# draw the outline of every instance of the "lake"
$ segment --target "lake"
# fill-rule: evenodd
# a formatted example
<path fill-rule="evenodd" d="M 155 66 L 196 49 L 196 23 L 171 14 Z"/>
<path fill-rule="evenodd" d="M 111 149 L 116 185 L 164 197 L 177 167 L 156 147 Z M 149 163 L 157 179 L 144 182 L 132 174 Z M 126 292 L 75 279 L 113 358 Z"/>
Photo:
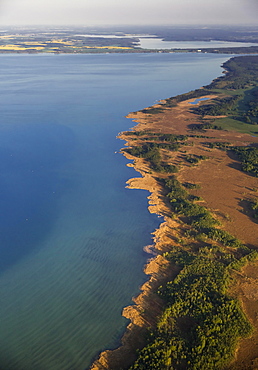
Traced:
<path fill-rule="evenodd" d="M 206 84 L 222 73 L 221 65 L 227 58 L 221 55 L 195 54 L 113 54 L 91 55 L 11 55 L 0 55 L 0 207 L 0 295 L 1 299 L 0 368 L 6 370 L 82 370 L 88 367 L 93 359 L 102 349 L 113 348 L 118 344 L 128 321 L 121 316 L 123 307 L 132 303 L 131 298 L 139 293 L 139 288 L 146 279 L 142 269 L 148 258 L 142 247 L 152 242 L 151 234 L 158 226 L 161 220 L 147 212 L 147 191 L 125 189 L 126 181 L 132 177 L 139 176 L 133 169 L 126 166 L 127 161 L 118 151 L 125 144 L 115 136 L 120 132 L 128 129 L 135 124 L 124 117 L 131 111 L 135 111 L 151 105 L 158 100 L 186 92 Z"/>

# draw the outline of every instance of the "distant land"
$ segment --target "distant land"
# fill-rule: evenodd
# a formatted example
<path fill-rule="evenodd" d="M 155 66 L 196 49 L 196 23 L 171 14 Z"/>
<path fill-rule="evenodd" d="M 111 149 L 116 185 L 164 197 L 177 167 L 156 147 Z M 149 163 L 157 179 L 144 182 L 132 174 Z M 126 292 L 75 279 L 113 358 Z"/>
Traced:
<path fill-rule="evenodd" d="M 258 53 L 258 27 L 211 27 L 160 27 L 121 27 L 99 27 L 95 28 L 89 27 L 43 27 L 39 28 L 25 27 L 7 27 L 0 30 L 0 53 L 110 53 L 117 52 L 121 53 L 158 52 L 194 52 L 236 54 L 254 54 Z M 198 41 L 207 42 L 207 47 L 199 49 L 194 46 L 186 47 L 162 49 L 148 49 L 140 47 L 139 37 L 152 38 L 156 38 L 166 42 L 171 41 L 194 42 Z M 214 41 L 236 43 L 229 47 L 214 47 L 208 43 Z M 243 43 L 248 45 L 239 47 L 237 43 Z M 253 47 L 250 43 L 254 43 Z"/>

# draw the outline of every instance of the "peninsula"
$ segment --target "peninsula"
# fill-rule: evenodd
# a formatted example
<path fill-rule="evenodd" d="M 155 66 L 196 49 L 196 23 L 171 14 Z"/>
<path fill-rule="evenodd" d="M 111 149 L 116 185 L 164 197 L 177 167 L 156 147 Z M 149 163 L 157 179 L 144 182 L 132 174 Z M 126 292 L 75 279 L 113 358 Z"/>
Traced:
<path fill-rule="evenodd" d="M 193 370 L 224 369 L 237 370 L 258 369 L 258 320 L 257 316 L 258 302 L 258 245 L 257 241 L 258 197 L 258 56 L 233 57 L 223 65 L 225 73 L 209 85 L 188 93 L 164 100 L 153 106 L 128 115 L 138 124 L 130 131 L 121 133 L 119 137 L 128 143 L 121 151 L 127 158 L 134 161 L 133 166 L 143 177 L 129 180 L 128 187 L 150 190 L 149 210 L 163 217 L 164 221 L 154 235 L 154 245 L 147 248 L 153 254 L 144 270 L 151 278 L 142 288 L 141 294 L 134 299 L 135 305 L 125 308 L 123 315 L 131 320 L 120 347 L 113 351 L 104 351 L 90 369 L 143 369 L 189 369 Z"/>

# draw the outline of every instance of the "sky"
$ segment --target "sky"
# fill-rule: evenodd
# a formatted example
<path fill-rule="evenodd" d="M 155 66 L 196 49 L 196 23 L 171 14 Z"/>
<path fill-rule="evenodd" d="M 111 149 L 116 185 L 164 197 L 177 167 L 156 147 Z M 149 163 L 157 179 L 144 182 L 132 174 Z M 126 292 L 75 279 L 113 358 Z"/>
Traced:
<path fill-rule="evenodd" d="M 198 24 L 213 25 L 217 24 L 240 25 L 248 24 L 253 25 L 258 25 L 258 0 L 0 0 L 0 27 L 6 25 L 28 26 L 43 25 L 80 25 L 84 26 L 101 25 L 182 25 L 186 24 L 191 25 Z"/>

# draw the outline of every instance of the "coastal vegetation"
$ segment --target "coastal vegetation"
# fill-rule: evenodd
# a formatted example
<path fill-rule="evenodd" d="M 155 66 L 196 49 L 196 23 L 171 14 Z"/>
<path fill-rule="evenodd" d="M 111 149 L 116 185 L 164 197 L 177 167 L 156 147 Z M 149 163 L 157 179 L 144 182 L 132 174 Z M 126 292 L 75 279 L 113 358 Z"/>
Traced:
<path fill-rule="evenodd" d="M 170 282 L 158 291 L 166 303 L 166 308 L 158 323 L 156 331 L 150 334 L 148 345 L 141 351 L 138 359 L 131 369 L 190 369 L 201 370 L 222 368 L 225 363 L 232 359 L 234 349 L 237 341 L 240 337 L 249 335 L 252 329 L 250 324 L 243 313 L 238 302 L 230 297 L 225 293 L 230 280 L 229 271 L 224 263 L 211 258 L 206 258 L 201 254 L 197 255 L 192 252 L 180 251 L 166 255 L 171 261 L 183 267 L 174 281 Z"/>
<path fill-rule="evenodd" d="M 173 173 L 178 171 L 178 169 L 175 165 L 169 164 L 163 161 L 160 149 L 163 149 L 171 151 L 177 151 L 181 145 L 186 145 L 187 136 L 179 135 L 178 136 L 170 134 L 160 134 L 148 133 L 148 138 L 146 138 L 146 134 L 143 138 L 144 133 L 138 132 L 140 133 L 129 133 L 132 135 L 140 136 L 142 141 L 144 142 L 142 145 L 124 149 L 124 151 L 133 156 L 146 159 L 150 164 L 150 168 L 157 172 Z M 150 139 L 153 141 L 145 141 Z"/>
<path fill-rule="evenodd" d="M 179 158 L 192 166 L 210 159 L 210 155 L 194 154 L 190 138 L 203 139 L 202 145 L 211 151 L 217 149 L 222 150 L 240 162 L 242 171 L 254 177 L 258 176 L 258 146 L 240 146 L 228 141 L 217 140 L 211 135 L 177 135 L 164 132 L 157 132 L 146 130 L 129 131 L 124 134 L 130 144 L 123 151 L 136 159 L 141 157 L 149 167 L 151 175 L 155 178 L 162 190 L 162 199 L 170 211 L 166 216 L 176 220 L 181 226 L 178 238 L 171 239 L 171 246 L 162 255 L 169 263 L 171 269 L 174 265 L 179 269 L 176 277 L 161 285 L 155 294 L 163 300 L 163 312 L 158 319 L 156 326 L 150 329 L 145 347 L 139 350 L 137 359 L 129 370 L 144 369 L 174 370 L 181 369 L 198 370 L 223 369 L 232 361 L 240 339 L 252 335 L 253 328 L 238 299 L 230 294 L 230 288 L 233 284 L 236 271 L 241 271 L 244 267 L 258 259 L 258 247 L 248 245 L 227 230 L 220 218 L 210 210 L 200 197 L 196 196 L 193 192 L 201 188 L 200 184 L 189 182 L 180 182 L 179 178 L 181 167 L 172 159 Z M 251 126 L 256 125 L 256 110 L 258 91 L 258 57 L 236 57 L 224 64 L 227 73 L 204 88 L 169 99 L 162 103 L 160 108 L 145 109 L 140 112 L 145 115 L 162 114 L 163 110 L 171 109 L 181 102 L 202 96 L 217 95 L 208 102 L 204 102 L 191 109 L 201 122 L 196 129 L 207 133 L 211 130 L 225 130 L 224 124 L 217 124 L 218 116 L 230 116 L 235 122 L 246 121 Z M 253 219 L 258 218 L 258 198 L 252 198 L 249 203 Z M 214 116 L 215 123 L 208 120 L 206 116 Z"/>
<path fill-rule="evenodd" d="M 174 176 L 160 179 L 173 214 L 177 214 L 181 221 L 185 223 L 188 227 L 185 234 L 187 238 L 180 240 L 177 246 L 171 247 L 169 252 L 164 253 L 164 257 L 181 269 L 179 273 L 175 279 L 160 287 L 157 294 L 164 299 L 165 309 L 158 322 L 156 329 L 150 332 L 147 345 L 139 353 L 139 357 L 131 369 L 196 369 L 219 369 L 226 365 L 233 358 L 238 339 L 250 335 L 252 331 L 252 327 L 242 310 L 238 301 L 230 296 L 227 292 L 231 279 L 231 270 L 238 270 L 247 263 L 258 258 L 258 251 L 251 250 L 240 241 L 222 228 L 220 223 L 206 208 L 192 200 L 188 192 Z M 192 184 L 191 188 L 196 188 Z"/>

